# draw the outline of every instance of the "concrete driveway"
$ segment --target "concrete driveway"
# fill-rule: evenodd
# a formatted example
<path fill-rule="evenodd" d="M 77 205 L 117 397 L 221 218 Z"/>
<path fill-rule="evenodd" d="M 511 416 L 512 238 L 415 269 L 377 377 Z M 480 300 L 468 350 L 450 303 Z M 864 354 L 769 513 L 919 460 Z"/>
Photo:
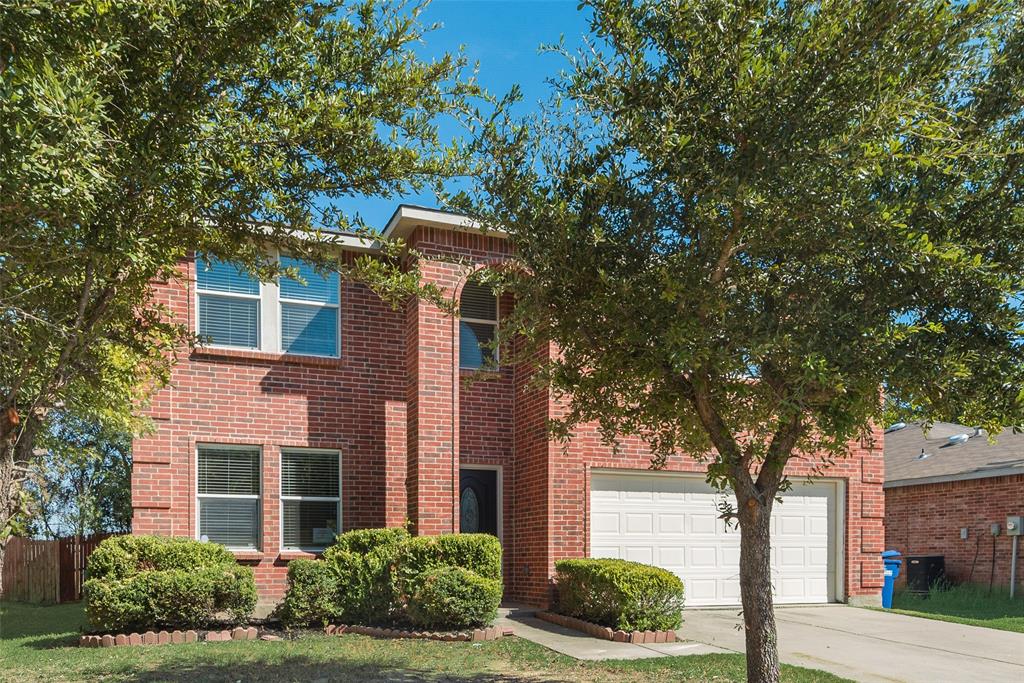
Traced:
<path fill-rule="evenodd" d="M 915 683 L 986 681 L 1024 681 L 1024 634 L 944 622 L 840 605 L 777 608 L 776 614 L 782 662 L 821 669 L 858 681 L 879 681 Z M 694 610 L 684 610 L 684 624 L 680 634 L 687 639 L 730 650 L 744 651 L 743 631 L 736 628 L 742 623 L 736 609 Z"/>

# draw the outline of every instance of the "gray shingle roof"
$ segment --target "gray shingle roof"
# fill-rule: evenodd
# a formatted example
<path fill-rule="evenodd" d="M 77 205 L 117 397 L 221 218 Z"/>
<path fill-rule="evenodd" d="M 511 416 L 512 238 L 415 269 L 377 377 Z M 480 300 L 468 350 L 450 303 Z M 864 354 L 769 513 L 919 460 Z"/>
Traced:
<path fill-rule="evenodd" d="M 1024 473 L 1024 434 L 1014 434 L 1011 429 L 1004 430 L 991 444 L 985 431 L 976 436 L 973 428 L 951 423 L 940 422 L 933 425 L 926 436 L 919 424 L 911 424 L 901 430 L 885 433 L 884 447 L 886 487 L 915 485 L 933 482 L 982 478 Z M 953 444 L 949 442 L 949 437 L 957 434 L 973 435 L 965 443 Z M 922 451 L 929 457 L 920 459 Z"/>

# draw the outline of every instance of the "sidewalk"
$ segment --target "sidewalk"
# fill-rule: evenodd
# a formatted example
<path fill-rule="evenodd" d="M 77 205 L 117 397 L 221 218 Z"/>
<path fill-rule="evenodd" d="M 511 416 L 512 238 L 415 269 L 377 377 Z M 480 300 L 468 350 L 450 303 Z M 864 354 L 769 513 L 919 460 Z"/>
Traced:
<path fill-rule="evenodd" d="M 576 659 L 585 660 L 636 659 L 729 652 L 728 650 L 698 642 L 686 641 L 671 643 L 641 645 L 615 642 L 594 638 L 580 632 L 555 625 L 534 617 L 535 610 L 531 608 L 503 607 L 500 611 L 496 626 L 513 628 L 515 635 Z"/>

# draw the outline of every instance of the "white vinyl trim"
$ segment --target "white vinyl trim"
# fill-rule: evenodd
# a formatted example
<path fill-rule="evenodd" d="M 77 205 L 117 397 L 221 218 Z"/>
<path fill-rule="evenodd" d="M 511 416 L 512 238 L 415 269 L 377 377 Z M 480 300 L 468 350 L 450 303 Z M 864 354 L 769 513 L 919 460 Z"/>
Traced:
<path fill-rule="evenodd" d="M 195 540 L 202 540 L 200 501 L 204 499 L 236 499 L 257 500 L 256 520 L 257 536 L 254 548 L 226 546 L 228 550 L 243 552 L 258 551 L 262 549 L 262 521 L 263 473 L 264 455 L 262 446 L 258 444 L 224 444 L 213 442 L 197 442 L 194 447 L 192 464 L 195 477 L 193 493 L 196 499 L 194 524 L 195 532 L 194 536 Z M 244 451 L 257 450 L 259 454 L 259 491 L 257 495 L 226 494 L 199 494 L 199 469 L 198 464 L 199 450 L 204 447 L 215 448 L 221 450 L 227 450 Z"/>
<path fill-rule="evenodd" d="M 294 447 L 281 447 L 279 458 L 279 530 L 280 544 L 283 551 L 321 552 L 329 546 L 318 546 L 298 547 L 286 546 L 284 542 L 284 508 L 283 501 L 289 500 L 319 502 L 336 502 L 337 506 L 336 518 L 337 522 L 336 534 L 342 533 L 342 492 L 343 480 L 341 450 L 333 449 Z M 326 497 L 320 496 L 286 496 L 281 493 L 284 483 L 281 474 L 281 460 L 286 452 L 324 453 L 337 455 L 338 461 L 338 495 Z"/>

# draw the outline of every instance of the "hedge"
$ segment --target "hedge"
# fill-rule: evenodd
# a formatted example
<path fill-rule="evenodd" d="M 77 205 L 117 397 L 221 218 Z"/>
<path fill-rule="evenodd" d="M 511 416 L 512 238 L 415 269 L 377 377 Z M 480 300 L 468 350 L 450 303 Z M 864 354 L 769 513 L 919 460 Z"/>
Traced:
<path fill-rule="evenodd" d="M 138 535 L 123 535 L 104 539 L 89 557 L 87 571 L 87 578 L 104 579 L 122 579 L 134 576 L 144 571 L 185 570 L 207 567 L 236 565 L 235 557 L 224 546 L 214 543 L 206 543 L 187 538 Z"/>
<path fill-rule="evenodd" d="M 682 581 L 672 572 L 645 564 L 614 559 L 571 559 L 556 562 L 557 612 L 606 626 L 627 631 L 674 630 L 681 626 L 681 612 L 684 602 L 684 587 Z"/>
<path fill-rule="evenodd" d="M 337 583 L 337 615 L 348 623 L 368 624 L 391 621 L 401 608 L 395 571 L 395 567 L 400 548 L 409 538 L 408 532 L 402 527 L 392 528 L 357 530 L 338 535 L 334 545 L 325 550 L 323 562 L 331 567 Z"/>
<path fill-rule="evenodd" d="M 459 629 L 484 626 L 494 621 L 502 596 L 502 585 L 500 579 L 485 578 L 472 571 L 459 567 L 444 567 L 428 571 L 420 578 L 418 591 L 408 600 L 408 615 L 414 624 L 429 629 Z"/>
<path fill-rule="evenodd" d="M 290 562 L 288 568 L 288 587 L 285 597 L 276 609 L 277 615 L 286 626 L 323 626 L 341 618 L 338 578 L 333 566 L 324 562 L 307 559 L 297 559 Z"/>
<path fill-rule="evenodd" d="M 446 567 L 459 567 L 467 569 L 484 578 L 501 581 L 502 575 L 502 550 L 500 541 L 494 536 L 487 534 L 444 534 L 433 536 L 420 536 L 411 538 L 401 546 L 398 558 L 398 574 L 399 586 L 406 599 L 415 594 L 423 577 L 431 570 Z"/>
<path fill-rule="evenodd" d="M 161 627 L 199 627 L 215 621 L 223 612 L 234 624 L 246 620 L 255 608 L 257 596 L 252 569 L 238 565 L 231 553 L 221 546 L 189 539 L 146 536 L 122 536 L 104 540 L 89 558 L 84 589 L 88 619 L 95 629 L 119 631 Z"/>
<path fill-rule="evenodd" d="M 404 528 L 353 530 L 337 536 L 335 544 L 325 550 L 322 561 L 309 561 L 314 567 L 301 565 L 294 574 L 289 570 L 289 589 L 278 613 L 288 626 L 311 625 L 334 619 L 351 624 L 389 624 L 415 619 L 418 623 L 455 628 L 492 621 L 501 596 L 501 545 L 496 537 L 485 534 L 472 534 L 411 537 Z M 453 585 L 454 577 L 469 577 L 461 590 Z M 438 570 L 458 568 L 458 572 L 436 577 Z M 419 591 L 428 577 L 433 577 L 431 587 L 424 592 Z"/>

